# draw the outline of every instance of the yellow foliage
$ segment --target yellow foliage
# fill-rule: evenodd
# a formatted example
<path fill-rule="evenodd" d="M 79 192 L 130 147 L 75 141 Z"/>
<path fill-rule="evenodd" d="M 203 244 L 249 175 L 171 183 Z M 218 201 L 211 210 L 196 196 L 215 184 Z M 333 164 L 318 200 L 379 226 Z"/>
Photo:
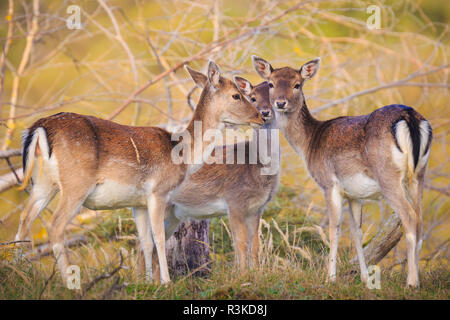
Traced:
<path fill-rule="evenodd" d="M 11 119 L 10 118 L 7 122 L 7 126 L 8 128 L 13 130 L 14 129 L 16 128 L 15 122 Z"/>
<path fill-rule="evenodd" d="M 48 236 L 47 232 L 45 228 L 42 228 L 39 232 L 33 235 L 34 240 L 43 240 L 47 238 Z"/>

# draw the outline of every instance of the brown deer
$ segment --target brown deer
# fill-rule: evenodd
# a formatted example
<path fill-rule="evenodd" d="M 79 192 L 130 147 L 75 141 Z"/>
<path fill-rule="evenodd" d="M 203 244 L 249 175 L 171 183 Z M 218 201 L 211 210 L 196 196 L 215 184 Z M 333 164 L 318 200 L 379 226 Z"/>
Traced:
<path fill-rule="evenodd" d="M 407 286 L 419 286 L 419 254 L 422 242 L 422 225 L 421 202 L 423 191 L 424 177 L 429 156 L 432 137 L 432 130 L 428 121 L 412 108 L 402 105 L 389 105 L 376 110 L 368 115 L 340 117 L 324 121 L 314 118 L 307 108 L 302 90 L 305 80 L 311 79 L 316 73 L 320 64 L 320 58 L 307 62 L 298 70 L 288 67 L 275 69 L 264 59 L 252 56 L 253 64 L 258 74 L 269 82 L 270 100 L 278 117 L 278 125 L 290 144 L 303 158 L 309 173 L 323 191 L 328 208 L 330 245 L 328 276 L 332 282 L 336 278 L 336 261 L 342 214 L 342 201 L 348 199 L 350 210 L 350 228 L 356 249 L 361 271 L 361 278 L 365 283 L 368 277 L 361 240 L 362 204 L 363 200 L 374 199 L 383 196 L 400 218 L 406 233 L 408 264 Z"/>
<path fill-rule="evenodd" d="M 23 154 L 24 186 L 31 176 L 33 185 L 29 202 L 21 215 L 19 229 L 15 239 L 24 240 L 28 234 L 33 221 L 55 195 L 60 191 L 60 200 L 49 225 L 48 234 L 63 280 L 67 279 L 66 271 L 68 264 L 67 254 L 64 245 L 64 229 L 82 206 L 95 210 L 113 209 L 133 206 L 139 238 L 145 254 L 146 274 L 149 281 L 151 273 L 153 243 L 157 248 L 162 284 L 170 281 L 165 253 L 164 216 L 170 193 L 192 172 L 198 169 L 199 165 L 193 161 L 174 165 L 172 150 L 177 143 L 166 130 L 156 127 L 132 127 L 93 117 L 70 113 L 60 113 L 49 117 L 40 119 L 24 132 Z M 185 131 L 186 136 L 194 137 L 195 123 L 202 123 L 202 135 L 209 129 L 220 129 L 227 123 L 259 126 L 264 123 L 258 111 L 243 95 L 234 82 L 221 76 L 218 66 L 212 60 L 208 66 L 207 76 L 202 77 L 203 87 L 200 99 L 192 118 Z M 180 141 L 189 149 L 205 150 L 203 156 L 208 155 L 213 151 L 214 143 L 205 142 L 201 138 Z M 200 73 L 186 67 L 194 81 Z"/>
<path fill-rule="evenodd" d="M 188 218 L 203 219 L 228 214 L 237 261 L 241 271 L 245 271 L 247 265 L 251 267 L 257 265 L 258 260 L 259 244 L 258 229 L 263 209 L 270 200 L 276 191 L 279 179 L 279 154 L 278 129 L 274 139 L 271 134 L 271 129 L 276 129 L 276 122 L 273 110 L 270 104 L 268 83 L 264 82 L 254 87 L 246 80 L 239 77 L 234 77 L 237 84 L 261 113 L 265 122 L 261 128 L 254 131 L 253 141 L 258 148 L 265 143 L 268 154 L 272 156 L 270 164 L 262 158 L 260 150 L 251 149 L 249 141 L 216 148 L 214 156 L 217 152 L 223 152 L 223 160 L 231 153 L 232 158 L 238 153 L 241 146 L 245 151 L 245 161 L 241 163 L 235 161 L 231 164 L 221 163 L 207 164 L 184 180 L 182 184 L 172 192 L 170 198 L 171 206 L 166 214 L 166 238 L 170 237 L 181 221 Z M 255 163 L 251 163 L 252 152 L 256 152 Z M 261 170 L 270 168 L 276 170 L 268 170 L 266 174 Z"/>

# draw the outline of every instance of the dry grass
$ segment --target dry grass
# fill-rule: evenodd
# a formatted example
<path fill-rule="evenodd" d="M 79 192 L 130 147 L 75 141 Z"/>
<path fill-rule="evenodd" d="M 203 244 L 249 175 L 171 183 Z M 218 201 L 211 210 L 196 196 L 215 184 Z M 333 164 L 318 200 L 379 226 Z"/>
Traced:
<path fill-rule="evenodd" d="M 391 266 L 392 259 L 387 259 L 381 266 L 381 290 L 369 290 L 362 284 L 354 267 L 348 262 L 354 254 L 352 247 L 344 246 L 340 251 L 338 282 L 331 284 L 326 282 L 326 270 L 328 250 L 328 239 L 321 227 L 303 213 L 297 213 L 303 220 L 270 219 L 273 208 L 267 208 L 260 230 L 260 266 L 242 275 L 235 266 L 227 219 L 214 219 L 211 225 L 211 263 L 207 266 L 211 271 L 203 278 L 193 276 L 194 270 L 183 276 L 174 277 L 172 283 L 166 286 L 145 283 L 136 265 L 136 243 L 131 237 L 135 232 L 134 223 L 128 220 L 129 213 L 124 210 L 107 216 L 102 216 L 93 221 L 96 227 L 84 232 L 89 242 L 70 250 L 71 262 L 81 267 L 82 291 L 67 290 L 63 285 L 58 272 L 54 268 L 54 259 L 51 255 L 40 260 L 16 259 L 20 248 L 11 246 L 3 246 L 0 250 L 0 299 L 272 299 L 449 299 L 450 271 L 446 254 L 435 257 L 432 264 L 423 261 L 421 265 L 421 287 L 418 291 L 405 288 L 406 274 L 404 265 Z M 279 201 L 289 190 L 282 188 L 275 200 Z M 113 273 L 120 263 L 120 254 L 124 258 L 120 271 Z M 96 281 L 106 275 L 105 279 Z"/>
<path fill-rule="evenodd" d="M 340 273 L 336 283 L 330 284 L 326 282 L 326 255 L 315 256 L 314 261 L 309 262 L 288 258 L 281 259 L 273 254 L 266 258 L 266 262 L 263 266 L 244 275 L 239 272 L 232 261 L 213 261 L 210 274 L 204 278 L 189 276 L 173 279 L 173 283 L 166 286 L 148 284 L 136 278 L 132 267 L 121 271 L 112 277 L 98 282 L 87 292 L 83 293 L 83 299 L 448 299 L 450 286 L 449 282 L 450 274 L 448 267 L 441 266 L 421 270 L 421 288 L 417 290 L 405 288 L 406 274 L 400 271 L 383 271 L 381 277 L 381 290 L 369 290 L 361 282 L 358 276 L 352 273 L 350 266 L 340 263 Z M 0 264 L 0 299 L 81 299 L 81 293 L 64 287 L 58 273 L 52 276 L 53 272 L 41 264 L 25 262 L 18 264 L 3 260 Z M 119 263 L 117 258 L 115 264 L 101 270 L 86 266 L 82 267 L 82 287 L 86 288 L 91 281 L 103 272 L 109 272 Z M 133 259 L 129 258 L 127 262 L 131 263 Z"/>

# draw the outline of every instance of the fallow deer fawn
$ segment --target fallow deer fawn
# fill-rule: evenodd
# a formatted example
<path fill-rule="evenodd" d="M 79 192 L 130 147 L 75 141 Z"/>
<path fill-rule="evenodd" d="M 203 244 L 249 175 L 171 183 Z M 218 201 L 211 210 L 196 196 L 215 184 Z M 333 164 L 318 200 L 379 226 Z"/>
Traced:
<path fill-rule="evenodd" d="M 268 83 L 264 82 L 254 87 L 246 79 L 235 77 L 236 82 L 242 89 L 263 116 L 265 123 L 260 129 L 255 130 L 253 139 L 257 146 L 261 147 L 260 143 L 267 144 L 267 152 L 278 159 L 270 159 L 277 164 L 271 163 L 276 168 L 269 174 L 262 174 L 261 170 L 270 164 L 264 164 L 261 160 L 260 152 L 256 149 L 256 161 L 252 164 L 250 160 L 251 156 L 249 142 L 240 142 L 245 145 L 245 163 L 221 164 L 217 163 L 207 164 L 184 180 L 182 184 L 171 194 L 170 201 L 172 205 L 166 214 L 166 238 L 170 237 L 180 222 L 188 218 L 205 219 L 228 214 L 237 261 L 241 271 L 245 271 L 246 265 L 255 266 L 258 261 L 259 242 L 258 229 L 263 209 L 276 191 L 279 179 L 279 149 L 272 153 L 271 148 L 280 148 L 277 140 L 272 146 L 271 129 L 276 129 L 276 122 L 269 98 Z M 238 144 L 215 148 L 215 152 L 223 152 L 223 160 L 230 151 L 233 156 L 239 152 Z"/>
<path fill-rule="evenodd" d="M 347 198 L 350 208 L 350 228 L 356 248 L 360 266 L 362 280 L 366 283 L 368 276 L 361 241 L 362 201 L 383 196 L 400 218 L 406 233 L 408 264 L 407 286 L 419 286 L 419 254 L 422 242 L 422 221 L 421 204 L 425 172 L 429 156 L 432 137 L 432 130 L 428 121 L 412 108 L 402 105 L 389 105 L 376 110 L 370 114 L 361 116 L 343 117 L 322 121 L 315 119 L 308 110 L 302 90 L 305 81 L 313 77 L 319 68 L 320 58 L 306 63 L 298 70 L 288 67 L 275 69 L 264 59 L 252 56 L 253 64 L 260 76 L 269 81 L 270 91 L 270 100 L 277 114 L 279 127 L 291 145 L 303 158 L 310 174 L 321 188 L 325 196 L 329 217 L 330 249 L 328 275 L 331 282 L 336 278 L 336 261 L 342 213 L 342 201 Z"/>
<path fill-rule="evenodd" d="M 156 246 L 161 274 L 161 282 L 165 283 L 170 281 L 165 253 L 164 213 L 168 202 L 170 192 L 180 185 L 193 167 L 197 169 L 199 165 L 187 164 L 174 164 L 171 157 L 172 149 L 177 142 L 172 141 L 170 132 L 156 127 L 132 127 L 93 117 L 70 113 L 60 113 L 37 121 L 24 133 L 23 150 L 24 186 L 32 178 L 33 186 L 29 202 L 21 215 L 19 229 L 15 239 L 22 240 L 29 234 L 32 222 L 59 190 L 60 200 L 49 225 L 48 235 L 63 279 L 66 281 L 67 255 L 63 240 L 65 227 L 78 212 L 81 205 L 94 210 L 133 207 L 139 238 L 144 251 L 147 280 L 151 277 L 151 264 L 153 242 Z M 202 121 L 202 134 L 208 129 L 223 127 L 224 123 L 262 125 L 264 120 L 254 106 L 245 98 L 233 82 L 221 76 L 218 66 L 211 61 L 208 67 L 208 76 L 201 76 L 204 86 L 198 105 L 186 130 L 190 137 L 194 137 L 194 121 Z M 207 143 L 200 139 L 193 139 L 189 142 L 183 141 L 190 149 L 201 148 L 209 155 L 213 150 L 214 143 Z M 197 79 L 199 73 L 186 67 L 192 78 Z"/>

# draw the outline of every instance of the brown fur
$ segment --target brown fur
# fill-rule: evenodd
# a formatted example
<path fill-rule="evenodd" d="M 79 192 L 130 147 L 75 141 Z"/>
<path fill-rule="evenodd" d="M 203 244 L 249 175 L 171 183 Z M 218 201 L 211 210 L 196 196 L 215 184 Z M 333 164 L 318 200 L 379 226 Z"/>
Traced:
<path fill-rule="evenodd" d="M 45 171 L 43 175 L 32 174 L 34 185 L 26 210 L 21 214 L 21 221 L 16 239 L 23 240 L 30 231 L 31 224 L 38 214 L 58 191 L 61 193 L 59 204 L 53 215 L 48 234 L 63 280 L 68 263 L 63 241 L 64 228 L 78 212 L 82 205 L 95 209 L 111 209 L 134 206 L 137 227 L 146 258 L 147 277 L 151 275 L 151 257 L 154 243 L 157 249 L 163 282 L 169 281 L 164 241 L 164 213 L 166 209 L 169 193 L 185 179 L 190 165 L 186 164 L 177 165 L 172 162 L 171 151 L 176 142 L 171 141 L 171 134 L 164 129 L 153 127 L 132 127 L 93 117 L 70 113 L 61 113 L 37 121 L 28 131 L 25 141 L 24 154 L 30 153 L 29 147 L 35 133 L 42 128 L 45 132 L 49 149 L 46 162 L 41 166 Z M 224 121 L 240 124 L 263 124 L 262 119 L 256 108 L 245 99 L 233 82 L 220 76 L 220 71 L 214 63 L 210 62 L 207 76 L 188 68 L 188 72 L 204 79 L 204 88 L 199 102 L 192 119 L 186 130 L 194 138 L 193 125 L 194 121 L 202 121 L 204 133 L 207 129 L 220 127 Z M 196 144 L 206 144 L 191 138 L 191 149 Z M 37 141 L 38 146 L 45 142 Z M 26 168 L 27 158 L 23 161 Z"/>
<path fill-rule="evenodd" d="M 105 178 L 112 178 L 118 181 L 142 184 L 148 176 L 155 174 L 157 169 L 162 165 L 171 163 L 170 153 L 174 143 L 170 138 L 170 133 L 163 129 L 154 127 L 135 127 L 123 125 L 94 117 L 71 113 L 61 113 L 36 121 L 30 128 L 30 133 L 40 127 L 45 128 L 51 150 L 50 157 L 54 152 L 59 162 L 61 175 L 69 174 L 69 178 L 74 174 L 78 174 L 81 170 L 93 183 L 102 183 Z M 171 175 L 172 179 L 168 184 L 169 189 L 184 177 L 185 165 L 175 166 L 175 172 Z M 138 163 L 135 150 L 131 139 L 133 139 L 140 156 L 140 163 Z M 118 159 L 122 160 L 120 164 L 116 163 Z M 110 170 L 115 166 L 115 170 Z"/>
<path fill-rule="evenodd" d="M 240 267 L 243 272 L 247 262 L 253 266 L 257 264 L 259 247 L 258 229 L 261 215 L 264 208 L 276 191 L 279 179 L 279 174 L 271 175 L 261 175 L 262 164 L 257 158 L 257 164 L 250 164 L 249 145 L 245 142 L 246 158 L 245 164 L 220 164 L 206 164 L 199 170 L 182 183 L 171 196 L 171 202 L 185 207 L 203 207 L 211 202 L 224 200 L 227 204 L 236 255 Z M 253 88 L 249 99 L 254 99 L 253 103 L 261 113 L 273 115 L 273 110 L 270 106 L 267 83 L 265 82 Z M 232 148 L 236 157 L 238 148 L 236 144 L 216 149 L 216 152 L 223 152 L 223 158 L 225 161 L 227 152 Z M 268 129 L 276 126 L 275 119 L 271 119 L 260 129 Z M 176 229 L 178 221 L 171 211 L 171 219 L 176 219 L 171 228 Z M 255 138 L 259 138 L 257 132 Z"/>
<path fill-rule="evenodd" d="M 408 285 L 418 286 L 418 259 L 422 234 L 421 202 L 424 176 L 432 137 L 431 128 L 425 118 L 412 108 L 401 105 L 391 105 L 378 109 L 367 115 L 351 117 L 341 117 L 323 121 L 314 118 L 307 108 L 302 90 L 304 81 L 311 78 L 316 73 L 320 63 L 320 58 L 306 63 L 298 71 L 288 67 L 274 69 L 267 61 L 253 56 L 254 65 L 257 72 L 271 83 L 270 96 L 271 103 L 279 115 L 280 128 L 293 148 L 304 157 L 308 171 L 323 191 L 328 207 L 330 226 L 330 253 L 329 276 L 332 281 L 335 277 L 336 258 L 342 212 L 342 200 L 347 199 L 351 207 L 350 224 L 353 238 L 355 242 L 361 267 L 361 274 L 363 281 L 367 281 L 367 271 L 362 251 L 361 236 L 361 201 L 377 195 L 372 189 L 377 188 L 400 217 L 407 233 L 408 255 Z M 396 133 L 397 124 L 402 121 L 407 125 L 407 132 Z M 402 157 L 406 157 L 406 165 L 393 158 L 396 148 Z M 398 137 L 411 141 L 411 147 L 400 147 Z M 408 158 L 414 158 L 414 165 L 410 166 Z M 425 146 L 422 150 L 421 143 L 426 136 Z M 425 162 L 418 167 L 418 161 Z M 420 129 L 422 122 L 426 128 Z"/>

